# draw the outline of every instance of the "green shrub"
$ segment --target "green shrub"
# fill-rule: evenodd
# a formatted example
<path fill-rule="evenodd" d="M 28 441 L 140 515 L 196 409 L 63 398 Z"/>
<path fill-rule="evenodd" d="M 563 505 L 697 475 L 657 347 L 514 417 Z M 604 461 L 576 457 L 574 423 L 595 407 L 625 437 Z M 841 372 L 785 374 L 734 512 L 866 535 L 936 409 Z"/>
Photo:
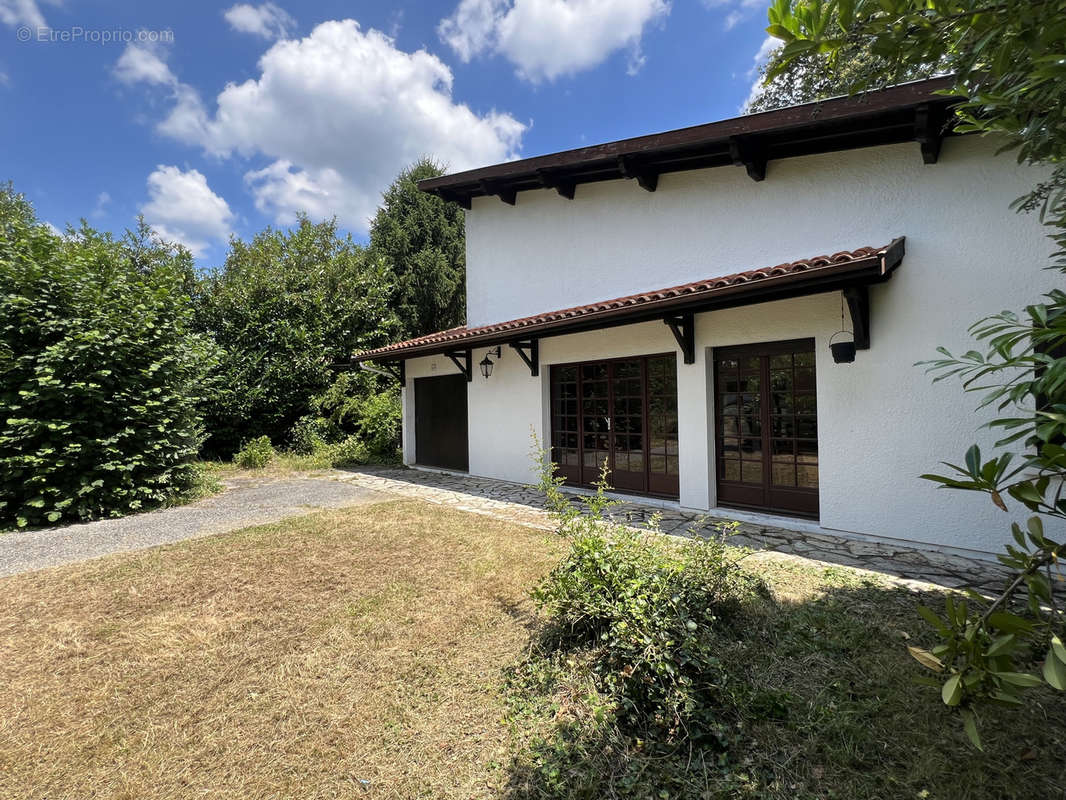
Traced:
<path fill-rule="evenodd" d="M 269 437 L 263 435 L 248 442 L 233 456 L 234 463 L 241 468 L 250 469 L 262 469 L 274 460 L 276 454 Z"/>
<path fill-rule="evenodd" d="M 547 615 L 554 648 L 564 651 L 586 650 L 593 660 L 599 690 L 618 703 L 618 721 L 624 729 L 660 729 L 672 734 L 682 729 L 695 740 L 717 729 L 713 689 L 722 682 L 717 655 L 723 631 L 734 622 L 762 585 L 736 565 L 742 551 L 725 546 L 724 537 L 679 539 L 637 530 L 610 517 L 611 502 L 606 497 L 606 466 L 596 493 L 576 508 L 558 492 L 558 480 L 547 473 L 541 478 L 558 521 L 558 532 L 569 539 L 571 549 L 534 591 L 534 598 Z"/>
<path fill-rule="evenodd" d="M 364 443 L 369 453 L 376 457 L 391 457 L 397 452 L 400 442 L 401 420 L 401 409 L 398 391 L 391 389 L 372 394 L 364 398 L 359 406 L 356 421 L 359 439 Z"/>
<path fill-rule="evenodd" d="M 326 451 L 330 466 L 341 466 L 368 462 L 370 458 L 366 445 L 358 438 L 354 436 L 349 436 L 342 441 L 327 447 Z"/>
<path fill-rule="evenodd" d="M 311 455 L 322 450 L 340 439 L 342 435 L 340 428 L 329 419 L 313 415 L 306 415 L 299 419 L 288 434 L 289 449 L 293 452 L 300 455 Z"/>
<path fill-rule="evenodd" d="M 338 365 L 346 363 L 353 352 L 387 343 L 395 323 L 388 304 L 393 288 L 383 266 L 366 258 L 364 250 L 350 238 L 339 235 L 334 222 L 312 223 L 303 218 L 291 231 L 264 230 L 248 242 L 233 240 L 223 269 L 199 282 L 196 324 L 222 348 L 224 354 L 212 375 L 212 392 L 203 406 L 208 436 L 206 450 L 216 454 L 230 454 L 244 441 L 264 434 L 280 444 L 300 418 L 312 412 L 311 400 L 331 387 Z"/>
<path fill-rule="evenodd" d="M 351 457 L 345 463 L 365 462 L 370 460 L 391 461 L 398 456 L 400 441 L 401 404 L 398 387 L 373 374 L 365 372 L 344 372 L 326 390 L 311 401 L 312 413 L 300 419 L 289 432 L 288 439 L 291 451 L 302 454 L 311 454 L 344 443 L 350 436 L 362 444 L 357 457 L 352 443 L 347 445 Z"/>
<path fill-rule="evenodd" d="M 210 345 L 190 331 L 190 306 L 184 289 L 191 273 L 191 255 L 153 239 L 144 227 L 118 242 L 83 225 L 76 235 L 56 236 L 36 220 L 32 207 L 9 188 L 0 191 L 0 409 L 0 525 L 30 526 L 119 515 L 158 505 L 195 484 L 194 458 L 202 438 L 197 410 L 204 373 L 214 358 Z"/>

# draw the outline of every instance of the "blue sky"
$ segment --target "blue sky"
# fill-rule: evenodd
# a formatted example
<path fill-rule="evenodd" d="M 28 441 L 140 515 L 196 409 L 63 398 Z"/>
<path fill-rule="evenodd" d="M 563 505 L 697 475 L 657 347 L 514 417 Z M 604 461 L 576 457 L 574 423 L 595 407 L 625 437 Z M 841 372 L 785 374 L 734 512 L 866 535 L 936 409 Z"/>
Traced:
<path fill-rule="evenodd" d="M 442 2 L 161 3 L 63 0 L 0 0 L 0 180 L 10 180 L 34 202 L 41 218 L 60 227 L 86 216 L 95 227 L 120 232 L 140 213 L 167 236 L 190 245 L 203 267 L 221 263 L 230 234 L 247 237 L 269 224 L 288 225 L 301 210 L 316 218 L 336 215 L 343 227 L 362 240 L 381 191 L 402 167 L 426 153 L 461 169 L 734 116 L 751 90 L 755 60 L 765 49 L 765 0 L 449 0 Z"/>

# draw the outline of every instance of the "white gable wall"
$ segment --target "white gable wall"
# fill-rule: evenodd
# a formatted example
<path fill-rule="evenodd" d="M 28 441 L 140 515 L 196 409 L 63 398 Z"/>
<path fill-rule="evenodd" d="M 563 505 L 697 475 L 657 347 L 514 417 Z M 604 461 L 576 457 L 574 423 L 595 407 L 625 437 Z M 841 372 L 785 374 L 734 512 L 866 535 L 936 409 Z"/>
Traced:
<path fill-rule="evenodd" d="M 723 168 L 663 176 L 654 194 L 627 180 L 579 186 L 574 202 L 547 191 L 520 193 L 517 207 L 479 198 L 467 218 L 470 325 L 484 324 L 864 245 L 883 245 L 899 234 L 907 237 L 905 260 L 888 283 L 871 288 L 872 346 L 849 365 L 833 365 L 827 340 L 840 326 L 840 294 L 826 294 L 696 315 L 697 364 L 685 365 L 678 352 L 681 506 L 714 509 L 713 394 L 709 389 L 710 347 L 814 336 L 817 356 L 821 524 L 825 529 L 987 552 L 998 550 L 1011 519 L 978 496 L 939 490 L 916 476 L 937 469 L 940 459 L 960 460 L 967 444 L 993 438 L 978 429 L 984 417 L 972 412 L 978 400 L 950 382 L 935 384 L 914 362 L 934 356 L 936 345 L 968 350 L 967 326 L 984 314 L 1021 306 L 1054 284 L 1055 275 L 1040 270 L 1051 248 L 1035 218 L 1010 214 L 1006 208 L 1035 178 L 1007 157 L 991 158 L 995 143 L 971 138 L 946 141 L 939 165 L 923 166 L 915 144 L 770 162 L 766 182 L 754 183 L 742 169 Z M 667 326 L 654 322 L 541 340 L 541 375 L 533 379 L 517 354 L 507 348 L 488 381 L 477 375 L 468 386 L 471 474 L 530 481 L 529 436 L 532 425 L 543 443 L 549 425 L 547 384 L 550 364 L 678 350 Z M 431 369 L 454 373 L 454 366 L 442 357 L 408 361 L 408 381 Z M 405 425 L 405 457 L 413 461 L 413 425 Z M 474 351 L 474 364 L 484 356 L 484 348 Z"/>

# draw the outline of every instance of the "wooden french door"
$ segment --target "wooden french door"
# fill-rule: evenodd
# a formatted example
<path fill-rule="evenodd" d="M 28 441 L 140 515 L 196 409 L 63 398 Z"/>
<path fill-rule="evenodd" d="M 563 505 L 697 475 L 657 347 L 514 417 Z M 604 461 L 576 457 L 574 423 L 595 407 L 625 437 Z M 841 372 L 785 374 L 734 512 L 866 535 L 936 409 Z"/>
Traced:
<path fill-rule="evenodd" d="M 608 481 L 614 489 L 676 498 L 679 492 L 678 459 L 676 359 L 673 354 L 551 366 L 552 459 L 568 483 L 589 487 L 597 480 L 605 459 L 609 470 Z"/>
<path fill-rule="evenodd" d="M 719 504 L 810 517 L 818 517 L 818 457 L 814 343 L 811 339 L 714 349 L 715 377 L 717 491 Z"/>

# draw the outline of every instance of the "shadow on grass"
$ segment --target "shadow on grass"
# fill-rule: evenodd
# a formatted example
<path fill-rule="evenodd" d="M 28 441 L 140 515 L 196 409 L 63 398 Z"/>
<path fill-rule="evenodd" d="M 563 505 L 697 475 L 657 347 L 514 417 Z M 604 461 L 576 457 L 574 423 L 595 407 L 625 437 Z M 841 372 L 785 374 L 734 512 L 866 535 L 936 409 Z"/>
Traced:
<path fill-rule="evenodd" d="M 1031 691 L 1031 708 L 990 708 L 980 712 L 984 754 L 971 748 L 957 716 L 942 704 L 937 690 L 913 683 L 924 671 L 907 653 L 907 644 L 930 647 L 935 643 L 914 610 L 918 602 L 941 609 L 944 595 L 934 592 L 921 593 L 858 580 L 830 567 L 816 591 L 797 591 L 805 600 L 761 603 L 746 615 L 740 628 L 720 635 L 721 669 L 705 692 L 710 723 L 703 741 L 648 732 L 624 733 L 614 725 L 611 704 L 595 692 L 595 679 L 583 654 L 547 652 L 543 638 L 532 646 L 530 659 L 518 668 L 514 689 L 512 725 L 518 754 L 509 766 L 508 798 L 787 798 L 834 798 L 882 800 L 889 798 L 1066 798 L 1066 696 L 1046 688 Z"/>

